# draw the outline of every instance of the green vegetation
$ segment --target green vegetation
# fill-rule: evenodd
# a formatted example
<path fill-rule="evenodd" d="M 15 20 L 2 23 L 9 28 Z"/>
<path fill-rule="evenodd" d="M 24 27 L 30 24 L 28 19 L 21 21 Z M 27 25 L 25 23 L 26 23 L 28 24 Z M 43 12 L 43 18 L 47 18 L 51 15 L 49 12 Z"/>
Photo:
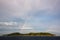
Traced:
<path fill-rule="evenodd" d="M 42 33 L 30 33 L 26 34 L 16 33 L 6 34 L 2 36 L 56 36 L 54 34 L 48 33 L 44 33 L 40 32 Z"/>

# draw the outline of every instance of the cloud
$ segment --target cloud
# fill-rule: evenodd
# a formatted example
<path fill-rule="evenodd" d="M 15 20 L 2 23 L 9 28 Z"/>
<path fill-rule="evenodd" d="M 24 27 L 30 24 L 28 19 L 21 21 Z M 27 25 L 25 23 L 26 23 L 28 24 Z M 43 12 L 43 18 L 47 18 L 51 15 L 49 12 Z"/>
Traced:
<path fill-rule="evenodd" d="M 20 27 L 23 26 L 24 22 L 24 20 L 20 18 L 9 18 L 5 19 L 7 18 L 2 19 L 4 18 L 0 19 L 0 34 L 5 34 L 15 32 L 20 32 Z"/>
<path fill-rule="evenodd" d="M 60 25 L 59 26 L 57 25 L 55 27 L 51 25 L 55 25 L 54 23 L 56 23 L 57 22 L 57 24 L 60 24 L 59 20 L 60 20 L 59 16 L 60 17 L 60 11 L 59 10 L 60 10 L 60 5 L 59 5 L 60 4 L 60 0 L 0 0 L 0 22 L 6 22 L 3 24 L 4 25 L 4 27 L 2 27 L 0 26 L 0 28 L 7 28 L 7 26 L 5 26 L 5 25 L 10 25 L 10 23 L 8 23 L 12 21 L 12 22 L 17 22 L 18 24 L 17 24 L 17 27 L 13 27 L 11 26 L 13 28 L 21 29 L 22 28 L 23 29 L 24 28 L 24 29 L 28 29 L 30 28 L 33 29 L 33 31 L 37 32 L 37 31 L 46 31 L 46 30 L 51 30 L 50 32 L 51 32 L 55 30 L 58 33 L 58 29 Z M 29 32 L 30 31 L 31 32 L 31 30 L 27 31 L 26 32 Z M 25 20 L 27 24 L 25 24 Z M 13 32 L 11 31 L 8 33 Z M 11 23 L 11 24 L 14 24 L 14 23 Z M 37 28 L 38 30 L 35 30 Z M 13 29 L 13 30 L 16 30 L 16 29 Z M 52 30 L 53 27 L 54 29 Z M 21 31 L 22 33 L 23 31 Z M 20 31 L 20 30 L 17 30 Z M 4 31 L 3 32 L 1 31 L 3 33 Z M 25 26 L 23 27 L 23 26 Z M 9 26 L 10 27 L 10 26 Z M 58 27 L 57 27 L 58 26 Z M 51 27 L 51 28 L 50 27 Z M 56 28 L 55 28 L 56 27 Z M 3 30 L 3 29 L 2 29 Z M 6 29 L 5 29 L 6 30 Z M 7 29 L 8 30 L 8 29 Z M 11 30 L 11 29 L 10 29 Z M 15 32 L 15 31 L 14 32 Z M 25 32 L 25 31 L 24 31 Z M 7 32 L 6 33 L 7 33 Z"/>
<path fill-rule="evenodd" d="M 53 33 L 57 35 L 58 36 L 60 36 L 60 31 L 59 33 L 60 27 L 59 28 L 60 24 L 58 27 L 58 25 L 56 26 L 55 24 L 54 26 L 50 26 L 46 31 L 47 32 Z"/>
<path fill-rule="evenodd" d="M 0 10 L 1 10 L 1 13 L 0 14 L 2 15 L 2 17 L 11 17 L 11 16 L 14 16 L 14 17 L 23 17 L 23 18 L 27 16 L 28 13 L 27 12 L 31 10 L 36 10 L 37 9 L 37 10 L 40 9 L 40 10 L 47 10 L 51 12 L 51 11 L 54 11 L 55 10 L 55 7 L 57 9 L 56 4 L 58 4 L 58 0 L 50 0 L 48 1 L 48 0 L 45 0 L 45 1 L 44 0 L 35 0 L 34 2 L 33 0 L 30 1 L 30 0 L 13 0 L 11 1 L 11 0 L 5 0 L 5 1 L 4 0 L 0 0 L 0 5 L 2 6 L 0 8 L 1 8 Z M 5 14 L 3 15 L 3 14 Z M 4 12 L 3 12 L 4 11 Z M 4 16 L 5 15 L 5 16 Z"/>
<path fill-rule="evenodd" d="M 15 22 L 0 22 L 0 25 L 17 25 L 17 23 Z"/>
<path fill-rule="evenodd" d="M 48 25 L 47 29 L 44 31 L 48 32 L 53 33 L 59 36 L 60 34 L 59 35 L 60 31 L 59 33 L 60 27 L 60 22 L 56 20 L 53 21 L 48 24 Z"/>
<path fill-rule="evenodd" d="M 34 32 L 35 31 L 33 27 L 31 27 L 32 25 L 26 22 L 24 24 L 20 29 L 20 33 L 27 33 Z"/>

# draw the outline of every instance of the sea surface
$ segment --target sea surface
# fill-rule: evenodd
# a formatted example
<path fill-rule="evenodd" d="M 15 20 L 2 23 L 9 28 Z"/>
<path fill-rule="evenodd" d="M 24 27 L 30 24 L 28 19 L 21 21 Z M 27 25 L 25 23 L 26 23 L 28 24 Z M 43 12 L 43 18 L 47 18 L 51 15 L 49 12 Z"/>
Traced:
<path fill-rule="evenodd" d="M 42 36 L 2 36 L 1 35 L 0 40 L 60 40 L 60 37 L 58 36 L 54 37 L 50 37 Z"/>

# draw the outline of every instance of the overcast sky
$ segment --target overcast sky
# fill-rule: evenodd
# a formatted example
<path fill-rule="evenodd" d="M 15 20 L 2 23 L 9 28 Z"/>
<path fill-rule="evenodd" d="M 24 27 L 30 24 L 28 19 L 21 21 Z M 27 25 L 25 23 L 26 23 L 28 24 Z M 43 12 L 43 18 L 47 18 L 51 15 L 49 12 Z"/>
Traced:
<path fill-rule="evenodd" d="M 59 32 L 60 28 L 60 0 L 0 0 L 0 34 L 8 33 L 17 32 L 25 33 L 32 32 L 49 32 L 53 33 L 57 35 L 60 35 L 60 30 Z"/>

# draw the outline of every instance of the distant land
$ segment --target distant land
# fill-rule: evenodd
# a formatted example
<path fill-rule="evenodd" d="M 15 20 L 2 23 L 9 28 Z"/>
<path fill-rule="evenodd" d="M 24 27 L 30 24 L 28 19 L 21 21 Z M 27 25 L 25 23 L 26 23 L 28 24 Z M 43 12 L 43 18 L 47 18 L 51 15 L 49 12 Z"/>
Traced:
<path fill-rule="evenodd" d="M 24 34 L 17 32 L 15 33 L 5 34 L 1 36 L 57 36 L 55 34 L 47 33 L 42 32 L 38 33 L 28 33 Z"/>

